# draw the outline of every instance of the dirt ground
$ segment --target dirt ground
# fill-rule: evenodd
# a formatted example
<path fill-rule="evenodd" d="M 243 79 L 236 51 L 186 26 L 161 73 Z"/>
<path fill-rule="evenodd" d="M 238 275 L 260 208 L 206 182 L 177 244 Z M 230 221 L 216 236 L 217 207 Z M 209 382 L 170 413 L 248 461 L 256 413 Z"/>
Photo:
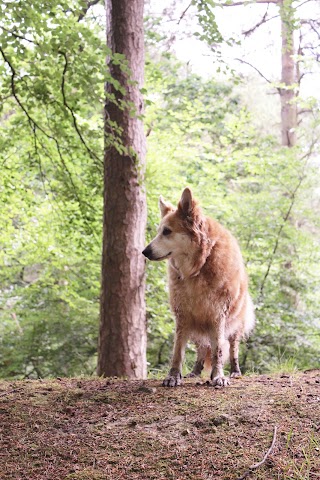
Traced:
<path fill-rule="evenodd" d="M 183 386 L 174 389 L 162 387 L 160 381 L 128 381 L 112 379 L 59 379 L 44 381 L 0 382 L 0 480 L 7 480 L 68 480 L 143 479 L 202 480 L 213 479 L 236 480 L 242 477 L 251 465 L 261 461 L 271 444 L 275 425 L 277 429 L 275 445 L 265 462 L 245 478 L 252 479 L 296 479 L 311 480 L 320 479 L 320 369 L 307 372 L 289 375 L 245 376 L 225 388 L 214 388 L 196 380 L 186 380 Z"/>

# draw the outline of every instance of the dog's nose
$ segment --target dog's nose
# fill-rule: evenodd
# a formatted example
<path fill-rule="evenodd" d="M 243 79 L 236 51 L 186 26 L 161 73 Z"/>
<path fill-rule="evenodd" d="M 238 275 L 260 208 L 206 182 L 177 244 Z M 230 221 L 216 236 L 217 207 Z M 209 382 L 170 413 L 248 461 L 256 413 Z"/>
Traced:
<path fill-rule="evenodd" d="M 143 250 L 142 254 L 149 259 L 152 257 L 152 249 L 150 245 L 149 245 Z"/>

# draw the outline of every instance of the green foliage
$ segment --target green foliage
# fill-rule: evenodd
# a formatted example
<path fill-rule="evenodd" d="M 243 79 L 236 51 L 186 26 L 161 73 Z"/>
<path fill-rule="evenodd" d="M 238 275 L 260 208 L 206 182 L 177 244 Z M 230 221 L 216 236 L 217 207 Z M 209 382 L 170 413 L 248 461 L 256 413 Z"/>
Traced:
<path fill-rule="evenodd" d="M 205 41 L 214 50 L 216 50 L 218 44 L 220 44 L 223 42 L 223 38 L 219 30 L 216 22 L 214 10 L 215 4 L 214 0 L 195 0 L 192 2 L 197 8 L 197 15 L 199 26 L 202 28 L 202 32 L 195 32 L 195 36 L 198 36 L 200 40 Z"/>
<path fill-rule="evenodd" d="M 4 99 L 0 126 L 1 158 L 1 174 L 0 189 L 2 212 L 0 220 L 0 297 L 2 306 L 0 370 L 0 376 L 44 376 L 93 372 L 96 354 L 101 242 L 102 170 L 104 82 L 112 80 L 105 66 L 106 49 L 103 36 L 85 21 L 79 21 L 84 7 L 81 1 L 66 2 L 54 1 L 49 6 L 42 2 L 8 2 L 1 18 L 1 67 L 0 96 Z"/>
<path fill-rule="evenodd" d="M 160 194 L 174 203 L 178 201 L 182 188 L 189 184 L 207 213 L 217 219 L 231 230 L 240 241 L 249 272 L 251 292 L 256 305 L 257 325 L 254 334 L 241 354 L 244 368 L 262 371 L 269 370 L 279 356 L 285 361 L 294 357 L 299 368 L 319 364 L 319 338 L 316 333 L 319 325 L 319 279 L 316 268 L 320 252 L 314 233 L 319 223 L 308 199 L 309 192 L 314 191 L 313 170 L 306 161 L 307 156 L 301 149 L 281 149 L 272 137 L 261 138 L 254 127 L 248 109 L 234 96 L 230 85 L 220 84 L 213 80 L 205 81 L 193 74 L 185 75 L 181 66 L 167 56 L 148 70 L 147 86 L 152 93 L 152 104 L 149 108 L 146 122 L 152 126 L 148 144 L 147 190 L 149 194 L 148 240 L 154 236 L 159 218 L 157 201 Z M 173 322 L 168 312 L 166 284 L 163 280 L 165 274 L 163 265 L 149 263 L 148 268 L 148 316 L 151 341 L 149 351 L 151 365 L 158 369 L 165 356 L 169 353 L 172 340 Z"/>
<path fill-rule="evenodd" d="M 106 94 L 109 101 L 117 101 L 104 91 L 104 81 L 112 82 L 119 89 L 105 67 L 106 50 L 103 30 L 97 23 L 83 17 L 82 1 L 62 2 L 56 0 L 48 5 L 42 2 L 7 2 L 1 22 L 0 49 L 0 95 L 2 102 L 0 122 L 0 207 L 0 377 L 40 377 L 54 375 L 90 374 L 95 370 L 98 329 L 101 247 L 103 141 L 125 151 L 119 139 L 120 131 L 116 125 L 109 125 L 108 135 L 103 133 L 103 107 Z M 319 204 L 310 195 L 314 190 L 313 169 L 306 161 L 317 123 L 310 122 L 300 148 L 288 150 L 279 148 L 275 138 L 260 135 L 253 125 L 250 111 L 229 83 L 203 78 L 191 73 L 170 54 L 155 50 L 164 39 L 157 32 L 155 19 L 147 19 L 146 106 L 145 124 L 148 131 L 148 162 L 146 179 L 149 211 L 147 242 L 154 236 L 159 222 L 158 199 L 160 194 L 175 204 L 185 184 L 191 186 L 207 213 L 225 224 L 240 241 L 249 272 L 251 291 L 257 307 L 257 327 L 242 354 L 242 363 L 247 370 L 263 371 L 274 368 L 278 362 L 303 368 L 317 365 L 319 361 L 319 243 L 315 240 L 319 229 Z M 173 338 L 173 319 L 169 309 L 165 263 L 150 263 L 147 270 L 148 359 L 152 373 L 163 369 L 169 361 Z M 123 57 L 117 56 L 112 60 L 127 72 Z M 211 3 L 197 2 L 202 7 L 211 9 Z"/>

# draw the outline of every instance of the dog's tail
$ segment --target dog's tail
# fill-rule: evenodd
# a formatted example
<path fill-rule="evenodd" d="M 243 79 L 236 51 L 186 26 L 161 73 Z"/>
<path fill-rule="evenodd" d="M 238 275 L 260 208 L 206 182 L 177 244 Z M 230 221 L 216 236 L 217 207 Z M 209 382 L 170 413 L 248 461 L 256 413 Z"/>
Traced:
<path fill-rule="evenodd" d="M 205 371 L 210 371 L 211 373 L 212 365 L 212 350 L 210 346 L 208 344 L 207 348 L 206 355 L 204 362 L 204 367 Z M 222 359 L 223 365 L 227 362 L 229 358 L 229 354 L 230 344 L 228 340 L 225 340 L 225 341 L 222 348 Z"/>
<path fill-rule="evenodd" d="M 211 373 L 212 363 L 212 351 L 210 345 L 207 346 L 206 356 L 204 362 L 204 370 L 209 372 L 210 371 Z"/>
<path fill-rule="evenodd" d="M 225 341 L 222 348 L 222 359 L 223 365 L 229 360 L 230 356 L 230 342 L 227 340 L 225 340 Z"/>
<path fill-rule="evenodd" d="M 245 337 L 248 337 L 253 329 L 255 324 L 255 320 L 254 307 L 252 300 L 249 294 L 247 296 L 246 306 L 245 319 L 245 327 L 244 331 Z"/>

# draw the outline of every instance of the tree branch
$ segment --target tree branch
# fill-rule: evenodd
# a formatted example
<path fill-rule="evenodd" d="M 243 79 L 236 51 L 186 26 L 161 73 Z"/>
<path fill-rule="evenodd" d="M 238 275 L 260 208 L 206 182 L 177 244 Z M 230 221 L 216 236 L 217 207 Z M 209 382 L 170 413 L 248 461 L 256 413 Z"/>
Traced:
<path fill-rule="evenodd" d="M 263 293 L 266 281 L 269 275 L 271 267 L 273 263 L 279 245 L 282 232 L 288 220 L 296 200 L 297 193 L 303 181 L 307 177 L 304 173 L 300 178 L 298 183 L 295 188 L 290 194 L 291 200 L 287 211 L 283 218 L 283 222 L 280 226 L 276 235 L 276 239 L 275 244 L 268 263 L 266 272 L 261 283 L 260 290 L 259 301 L 263 297 Z M 312 153 L 314 147 L 318 140 L 319 139 L 314 139 L 308 151 L 300 159 L 300 161 L 305 160 L 303 168 L 305 168 L 309 158 Z"/>
<path fill-rule="evenodd" d="M 304 1 L 300 4 L 295 7 L 295 9 L 299 8 L 305 4 L 311 2 L 312 1 L 316 1 L 314 0 L 306 0 Z"/>
<path fill-rule="evenodd" d="M 66 53 L 62 51 L 57 52 L 63 56 L 65 61 L 61 82 L 61 91 L 63 99 L 63 103 L 66 108 L 67 108 L 71 115 L 73 120 L 74 127 L 80 139 L 80 140 L 86 149 L 89 154 L 91 158 L 98 160 L 102 165 L 102 163 L 97 155 L 89 148 L 82 135 L 79 128 L 73 109 L 70 106 L 67 101 L 65 91 L 65 80 L 66 74 L 68 67 L 68 59 Z"/>
<path fill-rule="evenodd" d="M 190 3 L 182 13 L 177 23 L 177 25 L 179 25 L 181 21 L 184 17 L 187 12 L 193 3 L 193 1 L 190 2 Z"/>
<path fill-rule="evenodd" d="M 4 52 L 0 45 L 0 52 L 4 60 L 10 68 L 11 72 L 11 88 L 12 94 L 22 111 L 24 112 L 28 119 L 30 126 L 33 126 L 43 133 L 47 138 L 54 141 L 56 145 L 61 159 L 60 147 L 58 142 L 56 138 L 45 131 L 34 119 L 29 113 L 21 101 L 18 95 L 17 96 L 16 86 L 15 82 L 16 72 L 12 64 Z"/>
<path fill-rule="evenodd" d="M 36 127 L 33 123 L 32 125 L 30 125 L 33 132 L 33 137 L 34 149 L 35 157 L 37 158 L 38 162 L 38 166 L 41 180 L 45 194 L 48 196 L 46 189 L 45 180 L 46 179 L 45 175 L 43 171 L 41 159 L 38 149 L 38 143 L 36 131 Z M 49 183 L 49 187 L 52 193 L 53 193 L 50 182 L 47 183 Z"/>
<path fill-rule="evenodd" d="M 4 392 L 2 392 L 0 393 L 0 397 L 12 394 L 13 393 L 19 393 L 21 390 L 21 388 L 13 388 L 15 389 L 8 390 Z"/>
<path fill-rule="evenodd" d="M 30 123 L 35 125 L 36 126 L 41 130 L 43 130 L 39 127 L 38 127 L 36 123 L 25 108 L 24 106 L 17 95 L 15 83 L 16 72 L 13 66 L 4 52 L 1 46 L 0 47 L 0 51 L 3 58 L 5 62 L 9 67 L 11 71 L 11 79 L 10 81 L 12 94 L 19 106 L 26 115 Z M 44 133 L 47 135 L 45 131 Z"/>
<path fill-rule="evenodd" d="M 270 80 L 266 77 L 265 76 L 260 70 L 250 63 L 244 60 L 239 58 L 235 58 L 235 60 L 239 61 L 239 62 L 247 65 L 254 69 L 262 78 L 270 84 L 272 84 L 271 80 Z M 279 94 L 280 92 L 280 88 L 276 87 L 274 87 L 278 92 Z"/>
<path fill-rule="evenodd" d="M 101 0 L 91 0 L 86 3 L 86 6 L 84 6 L 81 12 L 78 17 L 77 21 L 80 22 L 85 16 L 90 8 L 95 5 L 99 3 L 100 3 Z"/>
<path fill-rule="evenodd" d="M 254 26 L 250 29 L 242 32 L 245 37 L 250 36 L 256 29 L 267 21 L 267 16 L 269 7 L 269 3 L 268 5 L 265 13 L 259 22 Z"/>
<path fill-rule="evenodd" d="M 249 467 L 249 469 L 240 477 L 236 480 L 243 480 L 254 470 L 258 468 L 262 465 L 264 464 L 268 457 L 271 453 L 275 445 L 277 432 L 277 426 L 274 426 L 274 430 L 272 442 L 269 449 L 268 450 L 261 461 Z"/>
<path fill-rule="evenodd" d="M 19 106 L 26 116 L 28 120 L 29 124 L 34 135 L 35 135 L 36 129 L 43 133 L 43 135 L 54 142 L 56 146 L 60 161 L 67 175 L 74 190 L 75 195 L 80 207 L 82 206 L 82 202 L 78 194 L 72 175 L 67 166 L 61 151 L 60 145 L 57 139 L 53 136 L 47 133 L 35 120 L 29 113 L 21 101 L 17 94 L 15 80 L 16 72 L 12 64 L 4 52 L 0 45 L 0 52 L 4 60 L 9 67 L 11 71 L 11 86 L 12 94 Z"/>
<path fill-rule="evenodd" d="M 271 267 L 273 263 L 275 255 L 278 249 L 279 244 L 282 232 L 290 215 L 296 199 L 296 194 L 305 176 L 302 176 L 299 181 L 299 182 L 294 191 L 291 195 L 291 201 L 289 205 L 289 207 L 284 217 L 283 216 L 283 221 L 278 230 L 276 237 L 276 241 L 271 255 L 268 262 L 267 269 L 262 281 L 260 288 L 260 300 L 263 295 L 263 293 L 266 281 L 269 275 Z"/>
<path fill-rule="evenodd" d="M 272 20 L 280 17 L 280 15 L 275 15 L 265 19 L 264 22 L 259 23 L 254 27 L 253 27 L 247 31 L 246 31 L 241 32 L 246 36 L 251 34 L 258 27 L 262 24 L 266 24 L 268 22 Z"/>
<path fill-rule="evenodd" d="M 311 20 L 310 19 L 310 23 L 309 21 L 308 24 L 310 27 L 318 37 L 320 40 L 320 33 L 314 25 L 314 22 L 318 28 L 319 26 L 319 22 Z"/>
<path fill-rule="evenodd" d="M 278 4 L 279 2 L 279 0 L 253 0 L 249 1 L 238 1 L 227 3 L 222 3 L 218 6 L 227 7 L 248 5 L 257 4 L 255 3 L 264 4 L 270 4 L 270 3 L 274 4 Z"/>
<path fill-rule="evenodd" d="M 18 39 L 23 40 L 28 42 L 39 46 L 40 44 L 33 40 L 31 40 L 24 36 L 18 34 L 13 31 L 6 28 L 2 26 L 1 25 L 0 29 L 4 30 L 5 32 L 9 33 L 14 37 Z"/>

